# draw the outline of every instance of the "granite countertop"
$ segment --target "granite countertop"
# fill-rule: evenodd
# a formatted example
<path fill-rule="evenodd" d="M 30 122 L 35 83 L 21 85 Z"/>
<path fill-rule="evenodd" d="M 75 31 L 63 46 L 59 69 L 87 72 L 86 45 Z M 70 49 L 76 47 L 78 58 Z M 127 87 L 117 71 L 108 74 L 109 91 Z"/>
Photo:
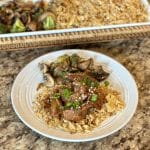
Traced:
<path fill-rule="evenodd" d="M 150 146 L 149 141 L 150 143 L 150 39 L 145 39 L 137 40 L 121 41 L 117 41 L 105 43 L 90 44 L 84 45 L 79 45 L 64 47 L 59 47 L 43 49 L 28 50 L 12 52 L 0 52 L 0 150 L 8 149 L 9 150 L 26 150 L 30 149 L 35 150 L 60 150 L 64 149 L 71 150 L 132 150 L 149 150 Z M 131 120 L 125 127 L 115 134 L 100 140 L 92 141 L 94 142 L 76 143 L 72 143 L 62 142 L 46 138 L 34 132 L 23 124 L 19 119 L 13 110 L 10 98 L 11 87 L 16 76 L 19 72 L 24 66 L 35 58 L 49 52 L 53 50 L 58 50 L 64 48 L 81 48 L 94 50 L 108 55 L 114 58 L 123 64 L 133 75 L 137 83 L 139 91 L 139 102 L 138 107 L 134 116 Z"/>

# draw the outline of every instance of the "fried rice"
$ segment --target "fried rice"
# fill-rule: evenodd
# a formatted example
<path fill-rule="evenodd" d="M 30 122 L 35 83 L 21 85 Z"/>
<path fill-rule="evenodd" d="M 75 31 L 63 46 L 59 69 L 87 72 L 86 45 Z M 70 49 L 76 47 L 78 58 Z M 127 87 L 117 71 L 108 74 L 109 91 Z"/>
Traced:
<path fill-rule="evenodd" d="M 111 25 L 117 24 L 134 23 L 143 22 L 147 21 L 148 17 L 148 15 L 147 11 L 145 7 L 142 3 L 141 0 L 54 0 L 50 6 L 50 10 L 54 16 L 56 23 L 56 28 L 59 29 L 69 28 L 80 27 L 89 27 L 94 26 Z"/>
<path fill-rule="evenodd" d="M 61 129 L 68 132 L 73 133 L 88 133 L 99 126 L 100 126 L 103 121 L 114 115 L 118 112 L 125 108 L 125 102 L 121 99 L 120 94 L 115 90 L 109 87 L 100 86 L 102 87 L 100 87 L 102 94 L 104 94 L 106 98 L 107 102 L 104 104 L 100 110 L 96 109 L 93 109 L 90 113 L 86 115 L 86 118 L 78 122 L 74 122 L 66 120 L 62 118 L 59 119 L 59 118 L 52 117 L 49 109 L 44 107 L 44 99 L 48 98 L 49 96 L 50 88 L 45 87 L 43 86 L 38 92 L 36 98 L 34 102 L 33 108 L 37 116 L 42 120 L 51 128 Z"/>

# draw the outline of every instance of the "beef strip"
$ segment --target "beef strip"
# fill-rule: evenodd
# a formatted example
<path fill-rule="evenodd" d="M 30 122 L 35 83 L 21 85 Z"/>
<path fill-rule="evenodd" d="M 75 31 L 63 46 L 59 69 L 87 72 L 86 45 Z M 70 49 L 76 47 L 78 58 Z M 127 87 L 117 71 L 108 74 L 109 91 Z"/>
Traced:
<path fill-rule="evenodd" d="M 51 103 L 51 108 L 50 106 L 51 111 L 51 115 L 55 117 L 58 117 L 61 113 L 61 107 L 62 105 L 60 100 L 56 99 L 54 100 L 52 100 Z"/>
<path fill-rule="evenodd" d="M 92 106 L 93 105 L 86 105 L 88 104 L 85 105 L 80 108 L 76 110 L 71 109 L 63 111 L 64 120 L 65 119 L 71 121 L 78 122 L 83 119 L 85 118 L 88 113 L 88 112 Z"/>

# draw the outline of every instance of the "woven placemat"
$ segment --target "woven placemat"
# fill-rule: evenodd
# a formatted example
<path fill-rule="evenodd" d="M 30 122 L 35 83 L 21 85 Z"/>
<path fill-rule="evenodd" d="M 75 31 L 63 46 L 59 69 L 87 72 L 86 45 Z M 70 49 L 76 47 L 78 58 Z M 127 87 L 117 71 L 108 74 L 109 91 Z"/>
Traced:
<path fill-rule="evenodd" d="M 92 43 L 97 42 L 114 40 L 121 39 L 139 38 L 150 37 L 150 25 L 143 25 L 141 26 L 122 27 L 118 28 L 102 29 L 85 31 L 71 32 L 53 34 L 41 35 L 34 35 L 18 37 L 6 37 L 0 38 L 0 51 L 6 51 L 21 50 L 26 49 L 41 48 L 53 46 L 66 45 L 80 44 L 87 43 Z"/>

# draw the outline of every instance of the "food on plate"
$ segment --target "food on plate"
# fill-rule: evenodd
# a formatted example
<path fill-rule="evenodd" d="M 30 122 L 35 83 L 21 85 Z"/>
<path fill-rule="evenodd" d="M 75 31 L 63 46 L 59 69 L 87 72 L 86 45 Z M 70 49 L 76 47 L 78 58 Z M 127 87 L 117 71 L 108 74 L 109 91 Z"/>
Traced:
<path fill-rule="evenodd" d="M 26 2 L 22 0 L 14 0 L 9 2 L 4 5 L 0 6 L 0 34 L 3 33 L 32 31 L 46 30 L 57 29 L 63 29 L 72 28 L 87 27 L 107 25 L 121 24 L 130 23 L 144 22 L 148 20 L 148 14 L 146 9 L 140 0 L 109 0 L 111 1 L 105 0 L 51 0 L 50 2 L 42 0 L 34 3 L 30 1 Z"/>
<path fill-rule="evenodd" d="M 99 126 L 102 121 L 120 111 L 125 107 L 125 103 L 121 99 L 119 92 L 112 88 L 108 80 L 109 73 L 105 71 L 101 65 L 96 65 L 93 58 L 83 58 L 76 54 L 68 55 L 66 54 L 59 57 L 55 61 L 51 62 L 43 62 L 39 65 L 43 74 L 44 81 L 38 85 L 37 91 L 37 95 L 33 107 L 35 112 L 37 116 L 46 122 L 49 127 L 54 127 L 63 129 L 72 133 L 81 132 L 90 132 L 95 128 Z"/>

